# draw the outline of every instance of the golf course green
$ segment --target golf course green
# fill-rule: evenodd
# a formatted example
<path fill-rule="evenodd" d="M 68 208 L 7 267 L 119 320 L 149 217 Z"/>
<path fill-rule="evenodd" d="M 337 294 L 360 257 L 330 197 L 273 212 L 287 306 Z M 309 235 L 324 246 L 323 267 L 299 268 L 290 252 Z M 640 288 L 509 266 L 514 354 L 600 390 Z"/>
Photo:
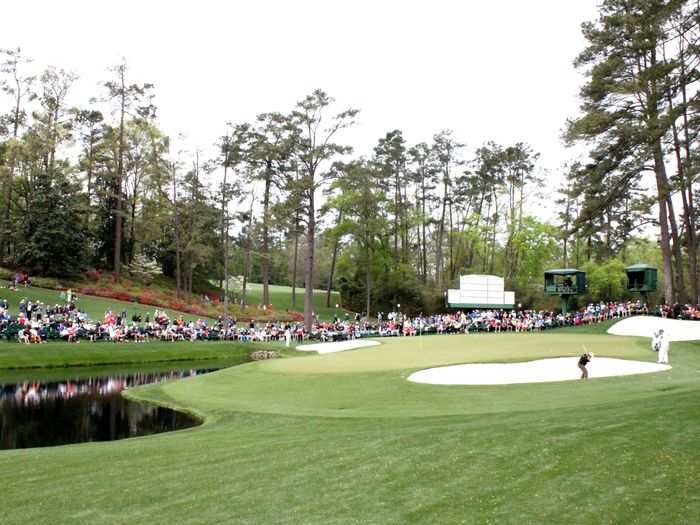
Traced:
<path fill-rule="evenodd" d="M 292 351 L 280 359 L 243 364 L 203 376 L 128 390 L 128 397 L 158 403 L 199 415 L 205 422 L 197 428 L 119 441 L 0 452 L 0 471 L 4 476 L 1 523 L 244 523 L 248 524 L 565 523 L 698 523 L 700 508 L 700 342 L 672 344 L 670 371 L 632 376 L 551 383 L 492 386 L 442 386 L 411 383 L 405 379 L 411 372 L 429 367 L 470 362 L 512 362 L 547 357 L 581 355 L 583 347 L 599 356 L 654 361 L 647 339 L 606 335 L 602 324 L 594 328 L 566 329 L 534 334 L 489 334 L 380 339 L 382 345 L 334 354 L 301 356 Z M 60 354 L 64 347 L 44 345 Z M 41 366 L 42 356 L 37 355 L 33 366 Z M 172 346 L 184 351 L 185 343 Z"/>

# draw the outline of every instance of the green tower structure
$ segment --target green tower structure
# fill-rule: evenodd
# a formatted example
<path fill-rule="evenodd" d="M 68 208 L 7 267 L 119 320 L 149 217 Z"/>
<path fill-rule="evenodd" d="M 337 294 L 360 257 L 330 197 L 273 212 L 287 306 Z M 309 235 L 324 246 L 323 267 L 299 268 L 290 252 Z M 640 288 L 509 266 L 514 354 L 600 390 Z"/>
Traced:
<path fill-rule="evenodd" d="M 658 270 L 650 265 L 640 263 L 629 266 L 625 268 L 628 281 L 627 290 L 634 293 L 640 293 L 646 303 L 649 292 L 656 291 L 658 286 Z"/>
<path fill-rule="evenodd" d="M 562 313 L 566 314 L 568 310 L 569 297 L 585 293 L 586 289 L 586 275 L 584 271 L 577 269 L 553 269 L 545 271 L 544 276 L 544 291 L 545 295 L 556 295 L 560 296 L 562 303 Z"/>

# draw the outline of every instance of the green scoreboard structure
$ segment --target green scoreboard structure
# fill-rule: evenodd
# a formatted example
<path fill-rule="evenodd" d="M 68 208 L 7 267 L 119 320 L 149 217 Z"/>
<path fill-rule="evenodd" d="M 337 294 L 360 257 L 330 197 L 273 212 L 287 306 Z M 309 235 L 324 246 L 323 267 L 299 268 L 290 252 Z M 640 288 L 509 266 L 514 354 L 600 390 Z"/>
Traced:
<path fill-rule="evenodd" d="M 544 274 L 544 291 L 545 295 L 557 295 L 561 297 L 562 303 L 562 313 L 566 314 L 568 310 L 568 303 L 571 296 L 582 294 L 586 292 L 586 275 L 584 271 L 577 269 L 553 269 L 547 270 Z"/>
<path fill-rule="evenodd" d="M 646 299 L 646 295 L 650 292 L 656 291 L 658 286 L 658 273 L 657 269 L 649 265 L 640 263 L 624 268 L 628 279 L 627 290 L 630 292 L 641 293 Z"/>

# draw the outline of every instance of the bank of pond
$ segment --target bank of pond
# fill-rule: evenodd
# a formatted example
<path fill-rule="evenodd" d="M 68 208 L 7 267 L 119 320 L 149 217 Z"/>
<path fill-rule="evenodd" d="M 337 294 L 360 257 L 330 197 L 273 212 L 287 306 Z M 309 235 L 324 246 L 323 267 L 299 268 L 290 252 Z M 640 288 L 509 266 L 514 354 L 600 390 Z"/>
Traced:
<path fill-rule="evenodd" d="M 201 361 L 166 363 L 151 365 L 91 368 L 82 367 L 44 370 L 34 369 L 0 372 L 0 450 L 53 446 L 92 441 L 110 441 L 193 427 L 199 424 L 199 420 L 191 415 L 148 403 L 134 401 L 122 396 L 122 391 L 132 387 L 192 377 L 244 362 L 243 358 L 237 361 Z"/>

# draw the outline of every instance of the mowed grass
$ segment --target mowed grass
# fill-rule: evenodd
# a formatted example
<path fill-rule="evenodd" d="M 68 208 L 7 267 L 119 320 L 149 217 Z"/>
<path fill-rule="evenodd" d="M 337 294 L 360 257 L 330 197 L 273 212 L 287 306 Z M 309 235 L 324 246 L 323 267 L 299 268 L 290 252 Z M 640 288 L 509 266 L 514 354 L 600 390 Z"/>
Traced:
<path fill-rule="evenodd" d="M 171 318 L 179 316 L 189 320 L 196 320 L 197 316 L 190 314 L 148 305 L 74 293 L 78 298 L 76 304 L 78 308 L 86 312 L 91 319 L 102 320 L 106 311 L 111 310 L 118 314 L 123 310 L 127 311 L 129 322 L 134 313 L 141 315 L 143 320 L 148 312 L 152 320 L 155 309 L 166 311 Z M 19 302 L 23 299 L 34 302 L 40 301 L 49 306 L 65 303 L 65 299 L 61 298 L 60 291 L 50 289 L 34 287 L 26 288 L 21 287 L 14 291 L 4 287 L 0 291 L 0 298 L 7 299 L 13 315 L 17 313 Z M 270 296 L 274 311 L 282 312 L 291 311 L 303 312 L 304 302 L 304 288 L 297 288 L 296 305 L 292 303 L 292 287 L 270 285 Z M 315 290 L 314 295 L 315 312 L 321 320 L 332 320 L 336 315 L 343 320 L 346 310 L 334 307 L 337 303 L 340 307 L 340 297 L 339 292 L 332 291 L 331 296 L 331 307 L 326 307 L 326 290 Z M 248 283 L 247 301 L 249 305 L 260 305 L 262 301 L 262 284 Z M 249 306 L 245 313 L 254 317 L 257 310 L 253 307 Z"/>
<path fill-rule="evenodd" d="M 15 343 L 0 343 L 0 375 L 3 370 L 40 368 L 90 367 L 112 365 L 132 365 L 178 361 L 224 361 L 241 353 L 250 353 L 260 349 L 274 347 L 274 344 L 261 345 L 250 343 L 228 342 L 179 342 L 119 343 L 82 341 L 81 343 L 52 342 L 39 345 L 30 345 Z"/>
<path fill-rule="evenodd" d="M 141 315 L 144 321 L 147 312 L 153 320 L 155 310 L 165 310 L 171 319 L 181 316 L 189 320 L 196 320 L 197 316 L 172 310 L 136 303 L 80 294 L 74 294 L 77 298 L 76 304 L 77 308 L 85 312 L 92 319 L 102 321 L 106 311 L 111 310 L 119 315 L 123 310 L 127 310 L 127 320 L 131 322 L 132 315 L 137 314 Z M 0 298 L 7 299 L 12 315 L 16 316 L 18 312 L 18 306 L 21 300 L 36 302 L 42 302 L 48 307 L 65 303 L 65 295 L 62 299 L 61 291 L 34 287 L 27 288 L 19 287 L 16 292 L 6 288 L 0 288 Z"/>
<path fill-rule="evenodd" d="M 541 334 L 446 336 L 383 340 L 383 346 L 333 354 L 251 363 L 194 378 L 130 390 L 128 395 L 194 411 L 206 417 L 202 427 L 123 441 L 1 452 L 0 469 L 6 478 L 2 494 L 2 523 L 237 523 L 258 524 L 563 523 L 697 523 L 700 509 L 700 344 L 674 343 L 671 349 L 672 370 L 656 374 L 544 384 L 481 387 L 408 384 L 404 377 L 422 367 L 477 361 L 507 361 L 580 354 L 582 344 L 599 355 L 652 361 L 647 339 L 613 337 L 590 330 L 568 330 Z"/>
<path fill-rule="evenodd" d="M 303 287 L 297 287 L 296 292 L 296 303 L 292 304 L 292 288 L 287 286 L 270 285 L 270 300 L 274 310 L 279 311 L 296 311 L 303 312 L 304 308 L 304 295 L 305 291 Z M 336 315 L 343 320 L 346 311 L 340 307 L 340 294 L 336 291 L 331 291 L 331 307 L 326 306 L 326 290 L 314 290 L 314 304 L 315 312 L 321 320 L 332 320 Z M 249 283 L 247 286 L 247 300 L 248 304 L 263 304 L 263 285 L 258 283 Z M 340 308 L 334 308 L 337 303 Z"/>

